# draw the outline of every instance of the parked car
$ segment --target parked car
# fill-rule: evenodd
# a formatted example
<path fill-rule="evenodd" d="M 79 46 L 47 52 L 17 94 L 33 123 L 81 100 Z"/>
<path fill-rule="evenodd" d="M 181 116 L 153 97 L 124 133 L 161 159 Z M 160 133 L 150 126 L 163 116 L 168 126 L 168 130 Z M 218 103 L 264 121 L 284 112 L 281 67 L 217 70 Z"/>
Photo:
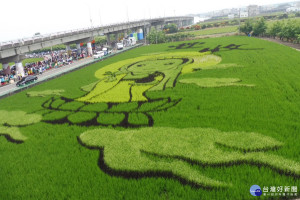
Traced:
<path fill-rule="evenodd" d="M 25 86 L 23 85 L 31 83 L 37 80 L 38 79 L 37 76 L 33 75 L 28 75 L 30 76 L 24 77 L 19 81 L 18 81 L 16 85 L 19 87 L 20 86 Z"/>
<path fill-rule="evenodd" d="M 104 50 L 104 55 L 107 55 L 112 53 L 112 51 L 105 47 L 105 48 L 102 49 L 103 52 Z"/>
<path fill-rule="evenodd" d="M 122 47 L 124 47 L 122 43 L 117 43 L 117 49 L 120 50 L 124 48 Z"/>
<path fill-rule="evenodd" d="M 97 53 L 93 55 L 93 58 L 96 59 L 103 57 L 105 55 L 104 52 L 105 51 L 97 51 L 99 52 L 95 52 Z"/>

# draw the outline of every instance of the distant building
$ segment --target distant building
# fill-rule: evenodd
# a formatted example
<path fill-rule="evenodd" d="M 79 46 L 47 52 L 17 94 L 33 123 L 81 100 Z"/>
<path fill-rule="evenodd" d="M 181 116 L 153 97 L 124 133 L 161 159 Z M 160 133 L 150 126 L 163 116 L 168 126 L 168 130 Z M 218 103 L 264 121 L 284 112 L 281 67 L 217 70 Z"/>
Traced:
<path fill-rule="evenodd" d="M 296 12 L 300 11 L 300 7 L 290 7 L 286 9 L 286 12 Z"/>
<path fill-rule="evenodd" d="M 259 13 L 259 6 L 257 5 L 249 5 L 248 8 L 248 16 L 250 17 L 259 15 L 260 11 Z"/>
<path fill-rule="evenodd" d="M 228 17 L 228 19 L 234 19 L 235 15 L 233 14 L 229 14 Z"/>
<path fill-rule="evenodd" d="M 232 8 L 230 11 L 230 14 L 233 14 L 238 15 L 239 11 L 240 10 L 236 8 Z"/>
<path fill-rule="evenodd" d="M 240 12 L 240 18 L 247 18 L 248 16 L 248 12 Z"/>

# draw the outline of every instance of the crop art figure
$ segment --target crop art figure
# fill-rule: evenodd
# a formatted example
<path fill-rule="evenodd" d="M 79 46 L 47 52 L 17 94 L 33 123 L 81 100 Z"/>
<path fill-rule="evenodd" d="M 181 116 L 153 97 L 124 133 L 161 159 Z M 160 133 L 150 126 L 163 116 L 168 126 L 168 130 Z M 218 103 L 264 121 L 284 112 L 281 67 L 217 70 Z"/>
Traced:
<path fill-rule="evenodd" d="M 231 186 L 231 183 L 222 182 L 211 178 L 201 173 L 201 167 L 216 167 L 232 165 L 239 165 L 245 163 L 256 166 L 265 166 L 277 171 L 298 176 L 300 175 L 300 168 L 298 163 L 273 154 L 272 151 L 280 148 L 283 144 L 272 138 L 257 133 L 237 132 L 222 132 L 216 129 L 194 128 L 187 128 L 183 129 L 163 127 L 152 127 L 135 130 L 120 131 L 111 129 L 99 129 L 86 131 L 80 135 L 79 140 L 88 147 L 100 149 L 103 158 L 103 162 L 112 172 L 112 174 L 122 174 L 126 177 L 135 177 L 137 173 L 140 177 L 158 174 L 167 177 L 172 177 L 178 179 L 183 179 L 188 182 L 205 187 L 226 187 Z"/>

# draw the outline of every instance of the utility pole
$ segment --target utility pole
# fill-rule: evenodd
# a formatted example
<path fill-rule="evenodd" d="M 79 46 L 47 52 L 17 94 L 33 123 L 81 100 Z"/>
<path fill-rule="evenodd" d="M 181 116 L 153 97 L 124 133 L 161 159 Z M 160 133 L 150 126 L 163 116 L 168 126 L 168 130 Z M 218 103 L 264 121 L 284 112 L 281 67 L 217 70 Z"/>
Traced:
<path fill-rule="evenodd" d="M 90 19 L 91 27 L 93 27 L 92 20 L 90 6 L 89 9 L 89 13 Z"/>
<path fill-rule="evenodd" d="M 101 11 L 100 7 L 99 10 L 99 16 L 100 22 L 100 26 L 102 26 Z"/>
<path fill-rule="evenodd" d="M 127 22 L 129 22 L 129 17 L 128 10 L 128 6 L 126 4 L 127 17 Z"/>
<path fill-rule="evenodd" d="M 146 29 L 145 20 L 145 11 L 144 14 L 144 33 L 143 31 L 144 36 L 144 40 L 145 46 L 147 44 L 146 35 L 149 33 L 146 33 Z"/>
<path fill-rule="evenodd" d="M 157 27 L 156 29 L 156 45 L 157 43 Z"/>
<path fill-rule="evenodd" d="M 239 9 L 239 35 L 240 33 L 240 7 Z"/>

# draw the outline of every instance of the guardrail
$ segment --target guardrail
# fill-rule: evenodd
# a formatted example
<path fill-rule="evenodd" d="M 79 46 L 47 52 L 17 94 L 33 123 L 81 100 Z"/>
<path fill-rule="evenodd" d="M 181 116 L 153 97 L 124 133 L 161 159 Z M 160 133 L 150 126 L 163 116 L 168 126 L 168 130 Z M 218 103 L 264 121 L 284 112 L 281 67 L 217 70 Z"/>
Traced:
<path fill-rule="evenodd" d="M 12 88 L 12 89 L 6 92 L 2 93 L 0 93 L 0 99 L 9 96 L 27 89 L 40 84 L 47 81 L 58 77 L 71 72 L 82 68 L 89 65 L 96 63 L 114 56 L 132 49 L 142 46 L 144 44 L 136 44 L 136 45 L 129 47 L 115 53 L 112 53 L 108 55 L 101 58 L 92 60 L 88 62 L 64 70 L 60 70 L 59 72 L 40 78 L 35 82 L 31 84 L 25 86 Z M 1 92 L 1 88 L 0 90 Z"/>

